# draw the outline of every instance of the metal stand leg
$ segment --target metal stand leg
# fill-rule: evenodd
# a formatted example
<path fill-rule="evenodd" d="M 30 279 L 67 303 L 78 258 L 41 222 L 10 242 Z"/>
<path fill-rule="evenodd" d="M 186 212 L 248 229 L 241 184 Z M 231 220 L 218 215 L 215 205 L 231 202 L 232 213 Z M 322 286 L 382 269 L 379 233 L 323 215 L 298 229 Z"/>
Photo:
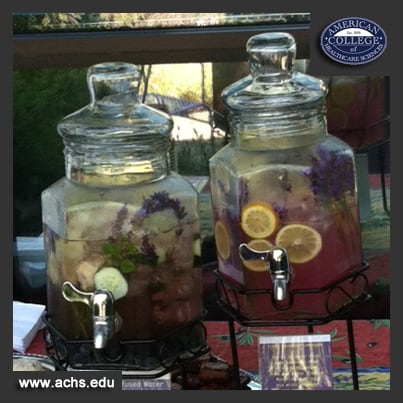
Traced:
<path fill-rule="evenodd" d="M 230 337 L 231 345 L 232 355 L 234 370 L 234 374 L 236 381 L 236 385 L 239 390 L 241 386 L 239 367 L 239 363 L 237 351 L 235 332 L 234 323 L 234 321 L 231 317 L 228 322 L 229 328 Z"/>
<path fill-rule="evenodd" d="M 353 386 L 354 390 L 359 390 L 359 385 L 358 374 L 356 358 L 355 345 L 354 337 L 353 322 L 351 318 L 347 318 L 349 319 L 346 319 L 348 332 L 348 338 L 350 354 L 351 368 L 352 374 Z"/>
<path fill-rule="evenodd" d="M 387 187 L 385 179 L 386 172 L 385 174 L 385 168 L 384 163 L 385 165 L 384 156 L 384 151 L 382 147 L 385 145 L 382 145 L 379 149 L 378 151 L 380 167 L 380 172 L 381 182 L 382 192 L 383 206 L 386 213 L 390 214 L 390 210 L 388 205 L 387 196 Z"/>

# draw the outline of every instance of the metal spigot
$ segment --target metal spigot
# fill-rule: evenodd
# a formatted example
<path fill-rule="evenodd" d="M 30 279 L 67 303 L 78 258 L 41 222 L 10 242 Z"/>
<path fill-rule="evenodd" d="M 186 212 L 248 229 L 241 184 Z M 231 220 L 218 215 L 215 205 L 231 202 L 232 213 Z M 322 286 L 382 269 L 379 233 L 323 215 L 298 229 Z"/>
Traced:
<path fill-rule="evenodd" d="M 115 331 L 114 299 L 112 294 L 109 290 L 103 289 L 99 289 L 94 292 L 92 302 L 93 323 L 94 329 L 93 336 L 94 334 L 94 347 L 97 349 L 105 348 L 107 342 L 113 335 Z"/>
<path fill-rule="evenodd" d="M 277 301 L 282 301 L 286 299 L 287 291 L 287 285 L 290 279 L 291 268 L 290 267 L 287 253 L 285 249 L 278 247 L 274 247 L 268 255 L 269 260 L 269 266 L 273 287 L 274 296 Z"/>
<path fill-rule="evenodd" d="M 70 282 L 67 281 L 63 283 L 62 290 L 63 297 L 70 302 L 79 302 L 84 303 L 91 308 L 93 321 L 93 336 L 95 349 L 101 349 L 105 348 L 109 339 L 111 339 L 115 332 L 116 326 L 116 321 L 114 307 L 114 299 L 112 293 L 106 289 L 99 289 L 93 292 L 84 292 L 78 289 Z"/>
<path fill-rule="evenodd" d="M 259 251 L 249 247 L 247 244 L 244 243 L 239 246 L 239 251 L 240 257 L 244 260 L 259 260 L 267 263 L 273 286 L 273 293 L 275 301 L 282 301 L 286 299 L 287 295 L 287 286 L 291 277 L 291 268 L 289 262 L 288 255 L 285 249 L 280 247 L 273 247 L 272 249 L 264 251 Z"/>

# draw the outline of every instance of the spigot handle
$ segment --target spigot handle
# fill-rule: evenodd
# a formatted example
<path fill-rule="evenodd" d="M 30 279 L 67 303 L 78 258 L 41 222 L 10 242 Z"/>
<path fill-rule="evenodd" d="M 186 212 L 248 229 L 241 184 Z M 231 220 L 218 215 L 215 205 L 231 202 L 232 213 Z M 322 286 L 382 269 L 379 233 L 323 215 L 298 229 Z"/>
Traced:
<path fill-rule="evenodd" d="M 81 302 L 86 304 L 87 305 L 91 308 L 92 308 L 92 303 L 93 293 L 91 292 L 85 292 L 78 289 L 70 282 L 69 281 L 65 281 L 62 286 L 62 294 L 65 299 L 70 302 Z"/>
<path fill-rule="evenodd" d="M 94 347 L 97 349 L 105 348 L 108 340 L 112 337 L 119 325 L 118 320 L 115 314 L 114 305 L 114 298 L 112 293 L 106 289 L 98 289 L 93 292 L 85 292 L 78 289 L 69 281 L 65 281 L 62 286 L 62 294 L 65 299 L 70 302 L 79 302 L 84 303 L 91 308 L 94 328 Z"/>
<path fill-rule="evenodd" d="M 291 268 L 289 262 L 288 255 L 285 249 L 280 247 L 274 247 L 269 250 L 261 251 L 257 251 L 244 243 L 239 246 L 239 255 L 244 260 L 259 260 L 267 263 L 269 273 L 273 284 L 274 298 L 277 301 L 284 301 L 287 297 L 287 284 L 289 283 L 291 276 Z"/>
<path fill-rule="evenodd" d="M 239 254 L 242 259 L 247 261 L 256 260 L 267 262 L 269 261 L 269 256 L 270 250 L 263 251 L 259 251 L 252 248 L 243 242 L 239 247 Z"/>

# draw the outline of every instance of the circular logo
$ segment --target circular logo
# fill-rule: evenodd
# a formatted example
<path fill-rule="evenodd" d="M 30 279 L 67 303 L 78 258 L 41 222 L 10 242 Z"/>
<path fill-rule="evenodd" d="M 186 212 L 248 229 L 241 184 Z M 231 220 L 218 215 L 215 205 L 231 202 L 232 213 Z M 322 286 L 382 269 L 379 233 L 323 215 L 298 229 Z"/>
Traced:
<path fill-rule="evenodd" d="M 355 65 L 366 64 L 380 57 L 385 50 L 387 45 L 387 37 L 385 32 L 379 25 L 372 21 L 364 18 L 354 17 L 348 17 L 336 21 L 327 26 L 322 33 L 320 40 L 321 48 L 328 57 L 342 64 Z"/>

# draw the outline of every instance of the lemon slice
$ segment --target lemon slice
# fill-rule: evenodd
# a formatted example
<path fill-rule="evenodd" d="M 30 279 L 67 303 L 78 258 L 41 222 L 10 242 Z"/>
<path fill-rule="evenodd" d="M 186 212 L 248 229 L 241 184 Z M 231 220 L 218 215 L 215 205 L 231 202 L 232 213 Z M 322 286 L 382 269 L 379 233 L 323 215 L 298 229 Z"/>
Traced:
<path fill-rule="evenodd" d="M 268 271 L 268 263 L 262 260 L 246 260 L 242 259 L 243 265 L 250 270 L 256 272 L 263 272 Z M 264 239 L 252 239 L 247 245 L 252 249 L 259 251 L 266 251 L 270 250 L 274 245 L 268 241 Z"/>
<path fill-rule="evenodd" d="M 279 222 L 279 217 L 270 204 L 258 201 L 260 202 L 252 202 L 245 205 L 242 210 L 241 215 L 241 227 L 245 233 L 252 238 L 259 239 L 265 238 L 269 236 L 277 229 Z"/>
<path fill-rule="evenodd" d="M 292 263 L 305 263 L 315 258 L 322 248 L 322 238 L 319 232 L 307 225 L 294 223 L 287 225 L 280 229 L 276 236 L 275 242 L 277 246 L 285 248 L 288 254 L 289 261 Z"/>
<path fill-rule="evenodd" d="M 215 227 L 215 240 L 217 252 L 220 257 L 224 260 L 228 259 L 230 255 L 230 242 L 229 233 L 227 227 L 223 222 L 219 220 L 219 221 L 216 222 Z"/>

